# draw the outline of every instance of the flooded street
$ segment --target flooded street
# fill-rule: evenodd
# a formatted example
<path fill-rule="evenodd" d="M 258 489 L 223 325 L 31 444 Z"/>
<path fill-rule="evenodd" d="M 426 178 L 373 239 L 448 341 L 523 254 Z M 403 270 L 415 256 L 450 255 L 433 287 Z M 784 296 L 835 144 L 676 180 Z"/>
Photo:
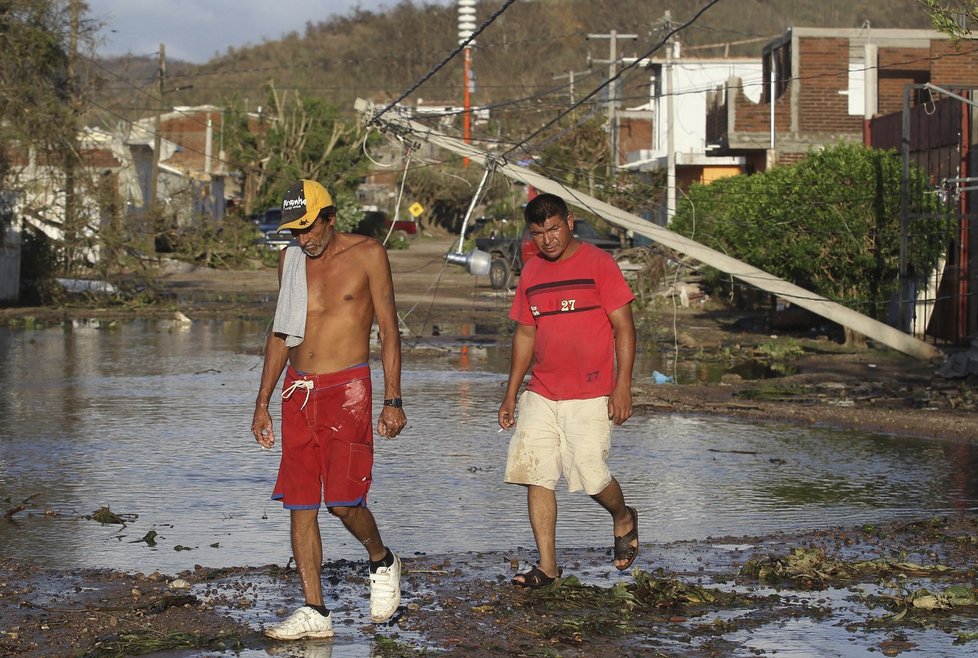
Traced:
<path fill-rule="evenodd" d="M 872 574 L 814 589 L 781 589 L 736 575 L 747 557 L 790 552 L 799 545 L 858 546 L 850 561 L 880 558 L 875 529 L 888 522 L 915 521 L 978 508 L 978 490 L 972 478 L 978 452 L 970 443 L 899 438 L 826 428 L 663 413 L 638 414 L 614 433 L 613 469 L 640 518 L 643 549 L 635 565 L 647 574 L 614 572 L 607 559 L 611 527 L 604 513 L 586 498 L 559 490 L 558 553 L 573 575 L 553 596 L 534 603 L 506 584 L 515 566 L 535 559 L 522 489 L 500 482 L 510 433 L 500 432 L 495 419 L 508 368 L 508 345 L 405 340 L 403 390 L 409 425 L 395 441 L 379 438 L 370 501 L 386 541 L 405 558 L 403 617 L 386 627 L 368 625 L 363 549 L 323 513 L 326 594 L 337 622 L 336 639 L 313 647 L 281 646 L 257 635 L 262 627 L 303 602 L 293 571 L 279 569 L 290 561 L 287 512 L 269 498 L 280 452 L 260 450 L 249 432 L 266 324 L 239 320 L 172 321 L 138 320 L 122 322 L 73 322 L 57 328 L 16 331 L 0 329 L 0 415 L 0 498 L 3 510 L 25 509 L 0 522 L 0 556 L 61 570 L 20 590 L 12 573 L 0 581 L 0 599 L 14 605 L 30 589 L 33 603 L 6 611 L 25 620 L 42 608 L 51 614 L 91 605 L 64 600 L 108 591 L 114 576 L 93 586 L 70 579 L 92 567 L 147 574 L 192 574 L 194 596 L 248 629 L 233 654 L 248 658 L 275 655 L 363 658 L 384 655 L 383 642 L 413 656 L 415 647 L 470 656 L 480 641 L 504 637 L 510 643 L 484 655 L 548 655 L 532 627 L 545 619 L 567 619 L 546 632 L 567 647 L 577 646 L 576 624 L 596 624 L 585 642 L 610 642 L 621 655 L 746 656 L 769 652 L 787 656 L 949 655 L 954 633 L 978 634 L 966 614 L 938 617 L 947 629 L 935 631 L 926 617 L 920 626 L 889 629 L 887 601 L 906 587 L 940 587 L 926 576 L 886 581 Z M 625 585 L 640 595 L 659 566 L 663 587 L 710 588 L 747 598 L 739 605 L 663 617 L 654 604 L 634 616 L 603 597 Z M 99 508 L 109 508 L 125 525 L 90 520 Z M 191 658 L 215 653 L 187 648 L 155 655 Z M 33 619 L 2 629 L 8 642 L 26 625 L 49 627 Z M 663 366 L 639 356 L 637 379 Z M 585 620 L 569 617 L 564 602 L 580 600 Z M 375 391 L 383 387 L 380 363 L 373 361 Z M 614 634 L 623 613 L 631 619 L 620 639 Z M 929 552 L 915 556 L 928 562 L 953 556 Z M 976 655 L 978 647 L 954 647 L 953 655 Z M 135 604 L 124 586 L 120 592 L 122 608 Z M 587 643 L 565 655 L 591 655 Z M 134 587 L 151 587 L 137 574 Z M 854 530 L 835 536 L 840 525 Z"/>
<path fill-rule="evenodd" d="M 146 320 L 113 324 L 85 323 L 34 331 L 0 330 L 0 414 L 0 496 L 5 510 L 24 502 L 36 513 L 0 523 L 0 553 L 60 568 L 97 567 L 172 574 L 199 564 L 207 567 L 284 564 L 289 560 L 288 515 L 269 498 L 280 452 L 259 450 L 249 429 L 261 364 L 264 324 L 242 321 L 200 321 L 189 324 Z M 974 446 L 876 436 L 821 428 L 750 424 L 726 419 L 639 415 L 615 431 L 612 469 L 642 520 L 643 540 L 654 544 L 727 535 L 750 535 L 919 517 L 977 507 L 978 491 L 969 476 L 978 460 Z M 506 349 L 429 343 L 405 351 L 403 390 L 409 425 L 396 440 L 379 439 L 370 501 L 386 541 L 403 554 L 507 550 L 533 546 L 521 489 L 501 483 L 509 434 L 497 431 L 496 411 L 505 381 Z M 602 547 L 610 542 L 610 526 L 601 509 L 584 498 L 560 492 L 559 547 Z M 362 559 L 362 550 L 334 521 L 322 517 L 327 558 Z M 102 524 L 82 518 L 106 506 L 127 525 Z M 382 387 L 380 364 L 373 362 L 375 391 Z M 154 542 L 143 541 L 149 531 L 157 533 Z"/>

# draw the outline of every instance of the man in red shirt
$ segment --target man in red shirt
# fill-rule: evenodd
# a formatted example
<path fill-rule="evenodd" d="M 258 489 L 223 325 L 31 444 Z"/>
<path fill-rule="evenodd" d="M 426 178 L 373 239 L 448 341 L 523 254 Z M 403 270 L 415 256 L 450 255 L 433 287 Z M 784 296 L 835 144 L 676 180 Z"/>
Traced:
<path fill-rule="evenodd" d="M 614 564 L 620 571 L 629 568 L 639 551 L 637 510 L 626 506 L 620 485 L 607 468 L 612 424 L 620 425 L 632 415 L 631 383 L 635 349 L 635 333 L 630 304 L 634 297 L 612 256 L 573 237 L 574 219 L 561 197 L 542 193 L 528 203 L 523 214 L 531 236 L 540 253 L 524 265 L 509 317 L 516 321 L 507 391 L 498 411 L 498 422 L 503 429 L 517 428 L 509 447 L 505 481 L 526 486 L 529 516 L 539 555 L 539 565 L 513 579 L 515 585 L 534 588 L 551 584 L 563 571 L 557 566 L 555 541 L 557 510 L 555 487 L 562 474 L 567 480 L 569 492 L 583 490 L 611 514 L 614 525 Z M 516 420 L 517 394 L 532 361 L 532 376 L 519 401 L 520 415 Z"/>

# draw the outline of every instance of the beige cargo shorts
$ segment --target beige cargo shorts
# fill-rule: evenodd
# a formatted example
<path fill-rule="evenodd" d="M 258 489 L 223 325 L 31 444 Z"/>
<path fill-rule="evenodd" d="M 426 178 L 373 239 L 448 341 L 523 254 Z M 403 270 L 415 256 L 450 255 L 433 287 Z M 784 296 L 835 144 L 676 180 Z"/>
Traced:
<path fill-rule="evenodd" d="M 507 483 L 542 486 L 554 491 L 561 474 L 567 479 L 568 491 L 573 492 L 583 490 L 589 495 L 597 495 L 613 480 L 607 463 L 610 452 L 612 423 L 608 416 L 608 396 L 581 400 L 553 401 L 526 390 L 519 399 L 517 423 L 509 448 L 505 477 Z"/>

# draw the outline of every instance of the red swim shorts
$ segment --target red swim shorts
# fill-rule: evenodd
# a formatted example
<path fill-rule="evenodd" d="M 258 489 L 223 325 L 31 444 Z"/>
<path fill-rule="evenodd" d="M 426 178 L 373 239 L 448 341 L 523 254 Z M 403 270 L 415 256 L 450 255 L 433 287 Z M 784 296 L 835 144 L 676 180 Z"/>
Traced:
<path fill-rule="evenodd" d="M 369 365 L 362 364 L 333 373 L 321 375 L 301 374 L 291 366 L 287 368 L 283 391 L 282 414 L 282 457 L 272 499 L 281 500 L 286 509 L 319 509 L 324 502 L 327 507 L 366 505 L 366 497 L 372 480 L 373 444 L 371 409 L 371 385 Z"/>

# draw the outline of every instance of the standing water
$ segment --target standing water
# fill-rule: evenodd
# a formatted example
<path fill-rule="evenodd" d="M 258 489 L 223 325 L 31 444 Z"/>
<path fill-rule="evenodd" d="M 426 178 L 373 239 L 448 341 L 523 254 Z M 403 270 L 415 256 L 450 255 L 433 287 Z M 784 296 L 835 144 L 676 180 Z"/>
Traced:
<path fill-rule="evenodd" d="M 0 523 L 0 554 L 54 567 L 105 567 L 132 571 L 174 573 L 195 566 L 285 564 L 289 559 L 288 514 L 270 498 L 280 450 L 260 451 L 249 430 L 260 371 L 264 324 L 235 320 L 178 324 L 166 321 L 80 322 L 38 331 L 0 331 L 0 499 L 4 510 L 28 500 L 29 510 Z M 643 520 L 643 540 L 659 543 L 724 535 L 746 535 L 918 517 L 976 506 L 978 491 L 969 474 L 978 460 L 975 447 L 807 427 L 750 424 L 724 419 L 654 414 L 636 416 L 614 433 L 612 468 Z M 376 463 L 370 501 L 386 541 L 403 554 L 514 549 L 533 546 L 522 489 L 501 483 L 509 433 L 500 431 L 495 419 L 508 368 L 504 349 L 444 347 L 418 345 L 404 353 L 403 393 L 409 424 L 397 439 L 376 438 Z M 560 492 L 559 546 L 606 546 L 611 528 L 605 513 L 584 497 Z M 333 519 L 323 515 L 325 558 L 363 559 L 363 550 Z M 83 518 L 104 506 L 127 521 L 125 525 L 105 525 Z M 374 391 L 382 391 L 382 369 L 374 359 Z M 155 542 L 142 541 L 151 530 Z"/>

